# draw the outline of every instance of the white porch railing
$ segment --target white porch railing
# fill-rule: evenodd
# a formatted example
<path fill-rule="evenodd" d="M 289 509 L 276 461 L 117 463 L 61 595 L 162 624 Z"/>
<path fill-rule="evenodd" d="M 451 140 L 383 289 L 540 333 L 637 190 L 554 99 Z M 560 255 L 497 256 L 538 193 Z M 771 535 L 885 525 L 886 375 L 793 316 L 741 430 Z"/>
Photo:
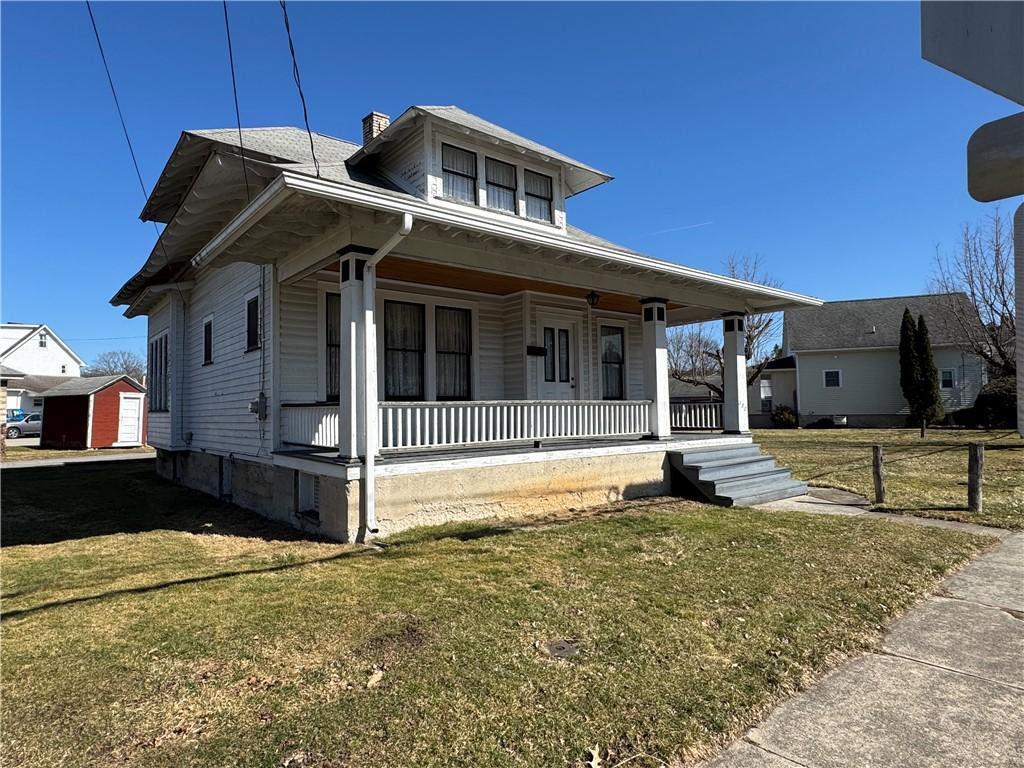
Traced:
<path fill-rule="evenodd" d="M 722 429 L 722 403 L 718 402 L 698 403 L 670 404 L 670 426 L 674 429 Z"/>
<path fill-rule="evenodd" d="M 283 443 L 333 449 L 337 449 L 339 437 L 339 409 L 337 404 L 322 404 L 320 405 L 303 405 L 299 406 L 283 405 L 281 409 L 282 431 L 281 439 Z"/>
<path fill-rule="evenodd" d="M 378 404 L 380 450 L 394 450 L 543 440 L 637 436 L 649 433 L 649 401 L 480 401 L 432 402 L 386 402 Z M 338 406 L 333 404 L 285 405 L 281 408 L 282 443 L 332 449 L 337 447 L 339 434 Z"/>
<path fill-rule="evenodd" d="M 462 401 L 458 402 L 387 402 L 379 404 L 381 450 L 458 446 L 552 439 L 570 439 L 642 435 L 649 433 L 649 401 Z"/>

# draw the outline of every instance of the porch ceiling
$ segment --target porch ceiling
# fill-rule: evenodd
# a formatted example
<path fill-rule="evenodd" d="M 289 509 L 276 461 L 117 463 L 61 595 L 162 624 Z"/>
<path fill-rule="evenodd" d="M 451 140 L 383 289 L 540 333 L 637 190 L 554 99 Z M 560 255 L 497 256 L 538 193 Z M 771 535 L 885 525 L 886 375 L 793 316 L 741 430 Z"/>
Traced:
<path fill-rule="evenodd" d="M 503 296 L 523 291 L 533 291 L 577 299 L 582 302 L 592 289 L 588 286 L 568 286 L 563 284 L 476 270 L 444 264 L 432 263 L 411 258 L 392 255 L 382 261 L 377 268 L 378 279 L 456 289 Z M 633 314 L 640 312 L 640 305 L 637 297 L 623 294 L 599 293 L 598 309 Z M 340 264 L 336 261 L 325 267 L 326 271 L 337 272 Z M 669 303 L 669 309 L 684 309 L 681 305 Z"/>

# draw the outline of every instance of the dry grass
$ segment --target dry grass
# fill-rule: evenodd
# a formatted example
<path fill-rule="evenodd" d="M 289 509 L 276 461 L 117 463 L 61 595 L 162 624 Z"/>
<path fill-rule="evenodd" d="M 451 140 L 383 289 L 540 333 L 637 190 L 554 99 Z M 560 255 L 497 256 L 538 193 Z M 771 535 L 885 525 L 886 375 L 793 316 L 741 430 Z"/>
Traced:
<path fill-rule="evenodd" d="M 756 430 L 755 440 L 782 465 L 792 469 L 796 477 L 815 485 L 842 488 L 873 498 L 871 466 L 873 444 L 883 445 L 885 459 L 887 498 L 883 509 L 894 512 L 1019 529 L 1024 528 L 1024 442 L 1014 433 L 971 430 L 931 429 L 923 440 L 916 429 L 856 429 L 806 430 Z M 986 444 L 983 512 L 979 514 L 967 511 L 967 445 L 972 441 Z"/>
<path fill-rule="evenodd" d="M 135 454 L 153 454 L 154 450 L 148 446 L 132 448 L 116 448 L 85 450 L 67 450 L 51 449 L 21 445 L 16 446 L 8 445 L 2 461 L 7 462 L 14 462 L 47 459 L 66 459 L 103 458 L 116 455 Z"/>
<path fill-rule="evenodd" d="M 607 765 L 651 766 L 697 758 L 748 726 L 773 703 L 843 657 L 873 644 L 882 625 L 989 542 L 983 538 L 880 521 L 712 508 L 676 501 L 619 506 L 576 520 L 463 524 L 414 530 L 388 540 L 380 550 L 310 540 L 206 497 L 155 479 L 147 467 L 133 463 L 18 470 L 23 482 L 3 484 L 2 756 L 5 764 L 24 766 L 382 766 L 580 766 L 594 744 Z M 536 646 L 560 637 L 579 641 L 580 655 L 567 661 L 548 658 Z"/>

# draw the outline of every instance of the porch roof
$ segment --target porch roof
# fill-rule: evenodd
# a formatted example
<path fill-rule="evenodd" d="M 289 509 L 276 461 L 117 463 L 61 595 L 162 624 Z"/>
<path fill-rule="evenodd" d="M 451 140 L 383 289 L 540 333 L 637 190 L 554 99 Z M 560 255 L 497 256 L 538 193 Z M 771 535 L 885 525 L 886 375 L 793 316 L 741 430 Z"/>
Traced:
<path fill-rule="evenodd" d="M 632 296 L 659 296 L 682 308 L 693 306 L 729 311 L 756 312 L 821 305 L 820 299 L 732 278 L 657 259 L 617 245 L 570 226 L 564 231 L 498 216 L 481 216 L 476 210 L 436 205 L 404 193 L 361 185 L 343 184 L 285 170 L 201 249 L 190 262 L 194 268 L 230 261 L 273 262 L 330 241 L 330 233 L 338 229 L 337 212 L 343 206 L 375 213 L 374 223 L 380 231 L 405 213 L 413 215 L 417 234 L 432 231 L 450 236 L 463 235 L 478 243 L 496 243 L 507 251 L 507 274 L 530 276 L 522 267 L 537 266 L 534 276 L 546 275 L 550 282 L 571 286 L 615 287 Z M 719 315 L 703 313 L 699 318 L 679 311 L 670 321 L 687 322 Z M 320 212 L 320 223 L 311 212 Z"/>

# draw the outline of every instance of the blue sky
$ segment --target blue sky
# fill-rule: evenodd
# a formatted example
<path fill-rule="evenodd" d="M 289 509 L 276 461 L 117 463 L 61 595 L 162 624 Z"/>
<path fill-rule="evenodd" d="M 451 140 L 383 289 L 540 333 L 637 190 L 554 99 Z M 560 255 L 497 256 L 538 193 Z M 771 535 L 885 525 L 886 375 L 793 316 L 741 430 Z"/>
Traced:
<path fill-rule="evenodd" d="M 920 59 L 918 3 L 868 4 L 337 4 L 292 2 L 289 9 L 313 129 L 357 141 L 361 116 L 374 109 L 396 116 L 409 104 L 455 104 L 613 174 L 615 181 L 568 201 L 570 222 L 658 257 L 716 271 L 730 253 L 757 253 L 786 288 L 832 300 L 925 291 L 936 245 L 952 246 L 962 222 L 980 219 L 989 208 L 971 201 L 965 190 L 965 145 L 974 127 L 1014 111 L 1013 105 Z M 48 323 L 87 359 L 108 348 L 144 349 L 145 320 L 128 321 L 107 300 L 140 265 L 155 241 L 153 226 L 137 220 L 143 201 L 99 59 L 84 3 L 2 3 L 2 320 Z M 94 8 L 147 188 L 153 184 L 182 129 L 234 126 L 221 3 L 98 3 Z M 278 3 L 232 3 L 230 7 L 243 125 L 302 125 Z"/>

